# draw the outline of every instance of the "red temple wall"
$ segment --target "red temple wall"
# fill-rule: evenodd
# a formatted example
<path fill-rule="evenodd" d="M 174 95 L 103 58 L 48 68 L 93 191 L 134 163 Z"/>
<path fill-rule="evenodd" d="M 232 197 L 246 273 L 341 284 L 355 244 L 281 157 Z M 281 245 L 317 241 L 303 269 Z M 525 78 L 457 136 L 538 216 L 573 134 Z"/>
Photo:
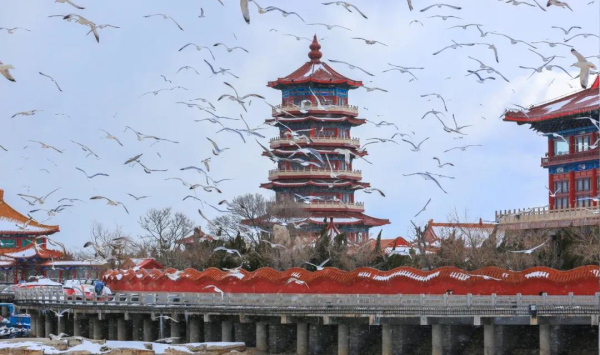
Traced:
<path fill-rule="evenodd" d="M 543 292 L 552 295 L 566 295 L 572 292 L 576 295 L 592 295 L 600 291 L 599 277 L 600 273 L 598 266 L 585 266 L 567 271 L 560 271 L 544 267 L 537 267 L 517 272 L 491 267 L 468 272 L 452 267 L 445 267 L 429 271 L 423 271 L 411 268 L 399 268 L 389 271 L 380 271 L 369 268 L 361 268 L 347 272 L 332 268 L 327 268 L 321 271 L 311 272 L 299 267 L 280 272 L 266 267 L 253 272 L 241 270 L 237 276 L 214 268 L 208 269 L 202 272 L 192 269 L 187 269 L 181 272 L 174 269 L 158 270 L 109 270 L 102 276 L 108 286 L 114 291 L 155 292 L 186 292 L 213 293 L 212 288 L 204 289 L 209 285 L 217 286 L 226 293 L 282 293 L 335 294 L 443 294 L 451 290 L 454 295 L 472 294 L 477 295 L 515 295 L 519 293 L 525 295 L 538 295 Z M 293 277 L 307 284 L 286 283 Z"/>

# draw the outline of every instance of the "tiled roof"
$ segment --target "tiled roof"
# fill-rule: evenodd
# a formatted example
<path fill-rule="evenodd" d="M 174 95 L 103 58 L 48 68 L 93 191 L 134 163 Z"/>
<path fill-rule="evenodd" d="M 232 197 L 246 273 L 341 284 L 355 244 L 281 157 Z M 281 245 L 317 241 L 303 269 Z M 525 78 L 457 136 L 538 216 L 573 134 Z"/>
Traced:
<path fill-rule="evenodd" d="M 599 75 L 591 87 L 548 102 L 533 106 L 523 112 L 510 110 L 505 113 L 504 121 L 528 123 L 537 122 L 567 116 L 600 110 L 600 102 L 599 79 Z"/>
<path fill-rule="evenodd" d="M 25 236 L 30 235 L 49 235 L 59 231 L 59 226 L 53 226 L 41 224 L 35 221 L 31 221 L 27 226 L 26 223 L 29 219 L 29 218 L 16 211 L 4 201 L 4 190 L 0 189 L 0 235 L 21 235 Z"/>
<path fill-rule="evenodd" d="M 291 123 L 309 121 L 322 123 L 323 122 L 346 122 L 356 126 L 364 124 L 367 120 L 360 118 L 356 118 L 348 116 L 336 117 L 320 117 L 314 116 L 310 115 L 305 116 L 285 117 L 286 116 L 277 117 L 277 121 L 280 121 L 284 123 Z M 275 119 L 267 119 L 266 122 L 269 123 L 275 122 Z"/>
<path fill-rule="evenodd" d="M 39 245 L 32 243 L 27 246 L 22 248 L 2 249 L 0 251 L 1 255 L 8 258 L 19 259 L 30 259 L 36 257 L 40 259 L 55 259 L 63 257 L 65 255 L 60 251 L 50 249 L 46 249 L 43 245 Z"/>

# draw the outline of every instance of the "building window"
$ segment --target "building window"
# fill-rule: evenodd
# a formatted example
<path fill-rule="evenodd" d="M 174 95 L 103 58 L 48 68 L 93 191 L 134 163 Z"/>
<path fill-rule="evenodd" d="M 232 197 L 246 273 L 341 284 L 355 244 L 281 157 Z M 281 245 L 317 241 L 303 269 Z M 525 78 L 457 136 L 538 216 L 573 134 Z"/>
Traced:
<path fill-rule="evenodd" d="M 584 136 L 579 136 L 575 137 L 575 151 L 578 152 L 586 151 L 590 149 L 590 136 L 588 135 L 582 135 Z"/>
<path fill-rule="evenodd" d="M 14 239 L 4 239 L 0 240 L 0 248 L 16 248 L 16 240 Z"/>
<path fill-rule="evenodd" d="M 22 247 L 25 247 L 31 244 L 32 242 L 32 241 L 28 239 L 24 239 L 23 241 L 22 239 Z"/>
<path fill-rule="evenodd" d="M 576 182 L 576 190 L 577 192 L 588 191 L 590 190 L 590 179 L 588 178 L 584 178 L 582 179 L 577 179 Z"/>
<path fill-rule="evenodd" d="M 561 197 L 559 198 L 555 198 L 555 209 L 564 209 L 569 208 L 569 202 L 567 197 Z"/>
<path fill-rule="evenodd" d="M 346 106 L 347 104 L 347 98 L 338 97 L 338 105 L 341 106 Z"/>
<path fill-rule="evenodd" d="M 580 207 L 590 207 L 592 204 L 591 195 L 581 195 L 583 196 L 579 196 L 577 200 L 577 206 Z"/>
<path fill-rule="evenodd" d="M 569 145 L 568 143 L 561 140 L 555 140 L 554 143 L 554 154 L 557 155 L 564 155 L 569 153 Z"/>
<path fill-rule="evenodd" d="M 569 191 L 569 184 L 568 180 L 563 180 L 565 181 L 558 181 L 554 183 L 554 193 L 561 194 L 568 193 Z"/>

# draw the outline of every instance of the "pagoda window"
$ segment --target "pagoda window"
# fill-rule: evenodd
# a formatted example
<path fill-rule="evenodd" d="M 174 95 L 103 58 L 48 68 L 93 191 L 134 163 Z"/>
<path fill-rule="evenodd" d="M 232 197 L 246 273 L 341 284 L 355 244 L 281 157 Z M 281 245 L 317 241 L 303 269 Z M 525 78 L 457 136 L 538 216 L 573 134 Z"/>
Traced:
<path fill-rule="evenodd" d="M 554 184 L 554 191 L 558 194 L 567 194 L 569 191 L 569 182 L 568 180 L 564 180 L 562 181 L 556 181 Z"/>
<path fill-rule="evenodd" d="M 555 209 L 564 209 L 569 208 L 569 198 L 567 197 L 562 197 L 560 198 L 555 198 Z"/>
<path fill-rule="evenodd" d="M 583 178 L 581 179 L 577 179 L 576 182 L 576 191 L 578 192 L 589 191 L 591 187 L 590 180 L 589 178 Z"/>
<path fill-rule="evenodd" d="M 555 140 L 554 143 L 554 154 L 557 155 L 564 155 L 569 153 L 569 145 L 567 142 L 560 140 Z"/>
<path fill-rule="evenodd" d="M 23 239 L 21 243 L 21 246 L 24 247 L 25 247 L 31 244 L 32 242 L 31 240 L 27 239 Z"/>
<path fill-rule="evenodd" d="M 583 136 L 579 136 L 575 137 L 575 151 L 578 152 L 586 151 L 590 149 L 590 135 L 581 135 Z"/>
<path fill-rule="evenodd" d="M 349 194 L 342 194 L 341 198 L 342 202 L 346 203 L 350 203 L 352 202 L 351 199 L 351 195 Z"/>
<path fill-rule="evenodd" d="M 334 128 L 325 128 L 327 129 L 323 129 L 316 132 L 316 136 L 319 137 L 325 137 L 327 138 L 334 137 L 336 132 Z"/>
<path fill-rule="evenodd" d="M 347 98 L 342 97 L 338 97 L 338 106 L 347 106 Z"/>
<path fill-rule="evenodd" d="M 591 201 L 592 196 L 590 195 L 579 195 L 577 199 L 577 207 L 590 207 L 592 204 L 592 199 Z"/>
<path fill-rule="evenodd" d="M 1 239 L 0 242 L 0 248 L 16 248 L 17 246 L 16 240 L 14 239 Z"/>

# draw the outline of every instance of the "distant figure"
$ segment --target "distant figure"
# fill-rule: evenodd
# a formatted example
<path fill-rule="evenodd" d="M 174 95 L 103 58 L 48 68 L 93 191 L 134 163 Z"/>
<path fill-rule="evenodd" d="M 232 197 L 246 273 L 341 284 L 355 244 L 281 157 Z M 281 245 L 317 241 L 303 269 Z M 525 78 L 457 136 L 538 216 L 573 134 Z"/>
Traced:
<path fill-rule="evenodd" d="M 447 290 L 446 293 L 448 295 L 452 295 L 453 294 L 453 290 L 449 289 L 451 290 Z"/>
<path fill-rule="evenodd" d="M 97 281 L 94 286 L 94 288 L 96 295 L 102 295 L 104 288 L 104 283 L 101 281 Z"/>

